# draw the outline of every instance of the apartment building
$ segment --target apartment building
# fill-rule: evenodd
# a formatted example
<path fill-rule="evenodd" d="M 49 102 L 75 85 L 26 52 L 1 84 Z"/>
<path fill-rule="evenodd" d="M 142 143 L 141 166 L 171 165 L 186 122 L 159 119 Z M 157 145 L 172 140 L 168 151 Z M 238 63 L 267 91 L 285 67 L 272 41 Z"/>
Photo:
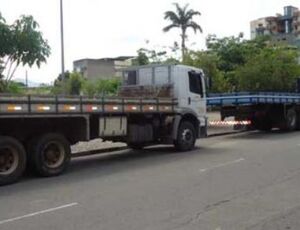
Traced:
<path fill-rule="evenodd" d="M 121 69 L 124 68 L 131 66 L 132 62 L 133 56 L 119 56 L 121 57 L 112 58 L 90 59 L 89 58 L 77 60 L 73 62 L 73 67 L 74 71 L 81 73 L 86 79 L 92 79 L 90 80 L 101 79 L 107 79 L 113 77 L 121 77 Z"/>
<path fill-rule="evenodd" d="M 258 36 L 263 35 L 269 35 L 274 42 L 282 42 L 300 47 L 300 11 L 298 8 L 291 6 L 285 6 L 284 9 L 284 14 L 277 14 L 276 16 L 266 17 L 251 21 L 251 40 Z"/>

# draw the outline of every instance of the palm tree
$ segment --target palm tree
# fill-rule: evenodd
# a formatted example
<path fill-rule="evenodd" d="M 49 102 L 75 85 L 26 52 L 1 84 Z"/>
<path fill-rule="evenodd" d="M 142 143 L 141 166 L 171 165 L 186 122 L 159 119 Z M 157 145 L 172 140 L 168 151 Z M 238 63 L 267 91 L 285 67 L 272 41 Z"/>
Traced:
<path fill-rule="evenodd" d="M 193 21 L 193 17 L 199 15 L 200 17 L 201 13 L 192 9 L 188 9 L 189 4 L 187 4 L 183 7 L 180 7 L 179 3 L 174 3 L 174 4 L 176 8 L 176 12 L 172 11 L 166 11 L 164 15 L 164 19 L 171 21 L 171 24 L 162 29 L 165 33 L 174 28 L 178 28 L 181 29 L 181 41 L 182 59 L 184 59 L 186 52 L 186 47 L 185 43 L 187 38 L 187 29 L 189 28 L 193 29 L 196 34 L 198 30 L 201 34 L 202 33 L 202 29 L 200 25 Z"/>

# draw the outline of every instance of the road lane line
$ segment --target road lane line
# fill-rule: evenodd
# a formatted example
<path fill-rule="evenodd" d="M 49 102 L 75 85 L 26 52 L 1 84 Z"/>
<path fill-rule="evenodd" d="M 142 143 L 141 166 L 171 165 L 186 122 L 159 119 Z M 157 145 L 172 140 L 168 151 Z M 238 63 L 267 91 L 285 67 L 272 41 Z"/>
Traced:
<path fill-rule="evenodd" d="M 245 160 L 244 158 L 242 158 L 232 161 L 227 162 L 213 166 L 206 168 L 201 169 L 199 170 L 201 174 L 202 173 L 203 173 L 210 170 L 226 166 L 233 164 L 238 163 Z"/>
<path fill-rule="evenodd" d="M 0 225 L 7 223 L 12 222 L 23 219 L 39 215 L 47 213 L 56 211 L 62 209 L 67 208 L 78 205 L 78 203 L 71 203 L 69 204 L 68 204 L 57 207 L 44 210 L 32 213 L 17 217 L 13 218 L 0 221 Z"/>

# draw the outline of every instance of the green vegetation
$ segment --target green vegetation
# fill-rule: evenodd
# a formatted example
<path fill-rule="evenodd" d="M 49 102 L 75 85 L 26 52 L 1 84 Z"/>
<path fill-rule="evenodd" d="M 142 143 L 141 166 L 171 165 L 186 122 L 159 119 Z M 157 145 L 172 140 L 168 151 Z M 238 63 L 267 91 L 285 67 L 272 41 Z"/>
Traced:
<path fill-rule="evenodd" d="M 133 60 L 132 65 L 137 66 L 141 65 L 154 64 L 176 64 L 181 62 L 173 55 L 178 51 L 178 46 L 176 42 L 173 47 L 161 48 L 158 51 L 150 48 L 142 48 L 137 51 L 137 57 Z"/>
<path fill-rule="evenodd" d="M 210 78 L 212 83 L 212 86 L 210 90 L 212 92 L 226 92 L 230 91 L 230 85 L 226 78 L 225 80 L 224 74 L 218 67 L 218 58 L 217 54 L 211 52 L 199 51 L 190 51 L 186 56 L 186 58 L 184 64 L 191 66 L 192 66 L 203 69 L 204 73 L 205 73 L 206 77 Z"/>
<path fill-rule="evenodd" d="M 295 50 L 291 50 L 284 47 L 279 47 L 275 48 L 266 48 L 261 50 L 258 54 L 254 55 L 248 59 L 244 65 L 240 66 L 236 69 L 237 90 L 247 90 L 260 91 L 258 90 L 271 91 L 275 90 L 278 91 L 293 91 L 295 87 L 296 78 L 300 76 L 300 67 L 297 61 L 298 54 Z"/>
<path fill-rule="evenodd" d="M 11 25 L 7 24 L 7 23 L 0 13 L 0 83 L 0 92 L 14 92 L 14 86 L 11 86 L 12 82 L 11 81 L 17 69 L 21 65 L 27 65 L 31 67 L 34 65 L 40 66 L 42 63 L 46 62 L 46 58 L 50 56 L 50 48 L 47 41 L 42 37 L 42 33 L 38 29 L 39 26 L 32 16 L 22 16 Z"/>
<path fill-rule="evenodd" d="M 10 84 L 7 85 L 7 92 L 14 94 L 24 94 L 25 92 L 25 88 L 24 84 L 17 82 L 11 81 Z"/>
<path fill-rule="evenodd" d="M 245 40 L 241 34 L 237 37 L 232 37 L 218 38 L 215 36 L 208 36 L 207 41 L 208 51 L 192 51 L 188 53 L 184 64 L 195 66 L 203 69 L 206 75 L 212 79 L 213 84 L 211 92 L 255 91 L 293 91 L 295 86 L 296 78 L 300 76 L 300 67 L 298 62 L 299 50 L 280 44 L 274 44 L 270 42 L 268 37 L 262 37 L 252 40 Z"/>
<path fill-rule="evenodd" d="M 66 71 L 65 76 L 65 81 L 62 80 L 61 73 L 55 81 L 54 86 L 51 91 L 52 94 L 59 95 L 82 95 L 92 97 L 97 96 L 101 96 L 106 95 L 113 96 L 117 94 L 117 91 L 121 83 L 120 79 L 113 77 L 110 79 L 88 80 L 84 79 L 80 74 L 76 72 L 71 73 Z"/>
<path fill-rule="evenodd" d="M 116 96 L 117 94 L 118 88 L 119 88 L 121 84 L 121 80 L 118 78 L 114 78 L 110 79 L 101 79 L 94 81 L 86 81 L 84 85 L 83 90 L 84 95 L 86 95 L 90 97 L 97 96 L 105 96 L 103 95 L 112 96 Z"/>
<path fill-rule="evenodd" d="M 28 95 L 51 95 L 52 89 L 53 91 L 53 86 L 45 85 L 41 84 L 39 87 L 31 88 L 29 88 L 23 89 L 23 93 L 27 94 Z"/>

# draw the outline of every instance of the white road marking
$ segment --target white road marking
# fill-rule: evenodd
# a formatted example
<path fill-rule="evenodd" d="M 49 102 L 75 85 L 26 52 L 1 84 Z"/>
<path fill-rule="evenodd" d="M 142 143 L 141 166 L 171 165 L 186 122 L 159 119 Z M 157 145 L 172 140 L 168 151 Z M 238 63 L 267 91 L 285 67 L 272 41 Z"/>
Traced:
<path fill-rule="evenodd" d="M 32 213 L 17 217 L 13 218 L 0 221 L 0 225 L 7 223 L 12 222 L 23 219 L 39 215 L 47 213 L 56 211 L 62 209 L 67 208 L 78 205 L 78 203 L 71 203 L 69 204 L 68 204 L 57 207 L 44 210 Z"/>
<path fill-rule="evenodd" d="M 200 169 L 200 173 L 201 173 L 214 169 L 226 166 L 233 164 L 238 163 L 245 160 L 244 158 L 241 158 L 236 160 L 228 162 L 227 162 L 220 164 L 207 168 Z"/>

